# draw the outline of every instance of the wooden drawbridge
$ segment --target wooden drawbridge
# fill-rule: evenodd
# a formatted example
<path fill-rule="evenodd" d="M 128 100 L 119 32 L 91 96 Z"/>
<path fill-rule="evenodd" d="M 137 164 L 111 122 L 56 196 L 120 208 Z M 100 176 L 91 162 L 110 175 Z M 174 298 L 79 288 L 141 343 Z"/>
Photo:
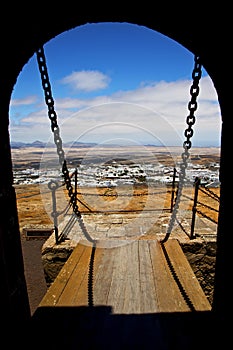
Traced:
<path fill-rule="evenodd" d="M 112 308 L 112 312 L 118 314 L 167 312 L 202 311 L 211 309 L 210 305 L 183 252 L 177 240 L 172 239 L 163 244 L 156 240 L 142 240 L 122 241 L 111 245 L 111 241 L 106 241 L 105 245 L 101 243 L 92 245 L 80 242 L 74 250 L 41 302 L 39 307 L 50 306 L 108 306 Z"/>
<path fill-rule="evenodd" d="M 45 346 L 49 349 L 132 349 L 182 350 L 187 349 L 196 349 L 200 342 L 195 330 L 205 330 L 206 334 L 214 329 L 212 319 L 211 307 L 180 246 L 178 240 L 170 239 L 164 243 L 154 240 L 139 239 L 129 241 L 113 242 L 109 241 L 90 244 L 79 242 L 55 280 L 46 293 L 33 317 L 31 336 L 36 337 L 39 346 Z M 211 345 L 209 337 L 205 346 Z M 205 341 L 202 335 L 202 344 L 204 347 Z"/>

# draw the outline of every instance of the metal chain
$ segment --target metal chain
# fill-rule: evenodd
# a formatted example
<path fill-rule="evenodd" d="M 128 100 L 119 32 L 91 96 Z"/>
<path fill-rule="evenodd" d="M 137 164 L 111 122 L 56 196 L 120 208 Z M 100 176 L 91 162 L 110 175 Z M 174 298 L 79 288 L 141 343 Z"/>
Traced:
<path fill-rule="evenodd" d="M 60 130 L 57 121 L 57 116 L 56 112 L 54 108 L 54 100 L 52 96 L 52 92 L 46 63 L 46 60 L 43 47 L 38 49 L 36 53 L 37 55 L 37 60 L 39 69 L 41 76 L 42 86 L 44 91 L 45 101 L 47 105 L 48 109 L 48 115 L 51 122 L 51 129 L 54 134 L 54 141 L 56 145 L 57 149 L 57 153 L 59 158 L 59 162 L 62 167 L 62 171 L 68 194 L 70 198 L 70 202 L 73 208 L 74 213 L 80 218 L 81 215 L 76 202 L 76 198 L 71 181 L 71 179 L 65 158 L 65 153 L 62 146 L 62 140 L 60 136 Z"/>
<path fill-rule="evenodd" d="M 189 156 L 189 150 L 192 146 L 191 139 L 194 132 L 192 128 L 195 123 L 196 119 L 194 114 L 197 109 L 197 97 L 199 94 L 199 82 L 202 74 L 200 58 L 199 56 L 194 56 L 194 66 L 192 74 L 193 83 L 192 84 L 190 90 L 191 99 L 188 105 L 189 114 L 186 119 L 187 127 L 184 132 L 186 139 L 183 143 L 184 152 L 181 154 L 182 160 L 180 166 L 179 178 L 179 182 L 178 189 L 176 195 L 175 202 L 170 220 L 169 222 L 167 231 L 165 237 L 160 241 L 163 243 L 167 241 L 170 235 L 174 225 L 179 207 L 180 202 L 186 174 L 186 170 L 188 162 Z"/>
<path fill-rule="evenodd" d="M 193 83 L 190 89 L 191 100 L 188 105 L 189 114 L 186 119 L 187 127 L 184 132 L 186 139 L 183 144 L 184 151 L 182 154 L 182 161 L 180 165 L 179 180 L 179 185 L 171 218 L 166 235 L 162 242 L 167 241 L 173 228 L 180 201 L 186 173 L 187 164 L 189 157 L 189 150 L 192 146 L 191 139 L 194 133 L 192 128 L 195 123 L 196 119 L 194 114 L 197 109 L 197 97 L 199 94 L 199 82 L 202 75 L 200 57 L 195 55 L 194 62 L 194 68 L 192 74 Z M 82 217 L 76 202 L 76 198 L 71 181 L 65 158 L 65 154 L 62 145 L 62 140 L 60 136 L 60 130 L 57 121 L 57 115 L 54 106 L 54 101 L 52 95 L 51 87 L 49 79 L 45 56 L 43 47 L 37 50 L 37 57 L 38 65 L 41 76 L 42 86 L 44 90 L 45 101 L 48 107 L 48 115 L 51 122 L 51 129 L 54 134 L 54 141 L 56 145 L 59 158 L 59 162 L 62 167 L 62 171 L 74 213 L 79 217 Z"/>
<path fill-rule="evenodd" d="M 192 74 L 193 83 L 190 89 L 191 99 L 188 105 L 188 109 L 190 113 L 187 117 L 186 120 L 187 125 L 188 123 L 188 128 L 185 130 L 184 135 L 186 136 L 186 140 L 184 142 L 183 147 L 186 149 L 190 149 L 192 144 L 190 139 L 193 135 L 193 131 L 192 126 L 194 125 L 195 121 L 195 117 L 194 113 L 197 109 L 197 97 L 199 94 L 199 83 L 202 73 L 201 67 L 200 58 L 199 56 L 195 56 L 194 61 L 194 68 Z"/>

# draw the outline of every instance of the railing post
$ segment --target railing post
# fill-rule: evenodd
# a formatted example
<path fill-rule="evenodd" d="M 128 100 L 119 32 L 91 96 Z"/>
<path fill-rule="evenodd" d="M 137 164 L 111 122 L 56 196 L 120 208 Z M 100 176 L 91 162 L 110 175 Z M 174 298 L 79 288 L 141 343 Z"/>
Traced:
<path fill-rule="evenodd" d="M 170 212 L 174 211 L 173 210 L 174 197 L 175 191 L 175 184 L 176 172 L 177 172 L 176 168 L 174 168 L 173 175 L 172 187 L 171 198 Z"/>
<path fill-rule="evenodd" d="M 56 206 L 56 195 L 55 193 L 58 187 L 58 183 L 52 180 L 48 183 L 49 190 L 50 188 L 52 195 L 53 210 L 51 214 L 53 218 L 54 225 L 55 237 L 56 244 L 60 243 L 59 242 L 58 233 L 58 222 L 57 217 L 58 219 L 58 214 Z"/>
<path fill-rule="evenodd" d="M 77 204 L 77 167 L 75 170 L 75 204 Z"/>
<path fill-rule="evenodd" d="M 200 179 L 197 177 L 196 176 L 194 183 L 195 187 L 194 196 L 194 200 L 192 210 L 192 215 L 191 228 L 190 239 L 194 239 L 195 237 L 194 230 L 195 224 L 196 210 L 198 194 L 199 187 L 200 183 Z"/>

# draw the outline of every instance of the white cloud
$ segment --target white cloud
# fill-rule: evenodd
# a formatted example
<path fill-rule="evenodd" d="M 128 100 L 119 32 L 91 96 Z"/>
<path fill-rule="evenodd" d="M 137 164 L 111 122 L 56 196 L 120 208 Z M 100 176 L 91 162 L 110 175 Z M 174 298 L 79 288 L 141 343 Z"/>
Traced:
<path fill-rule="evenodd" d="M 58 121 L 64 141 L 68 141 L 81 139 L 85 142 L 85 137 L 90 141 L 105 142 L 106 139 L 120 138 L 122 135 L 126 138 L 133 138 L 139 142 L 144 141 L 152 142 L 159 139 L 164 143 L 181 143 L 184 138 L 184 131 L 187 127 L 186 118 L 189 113 L 188 108 L 188 104 L 191 98 L 190 93 L 190 87 L 192 82 L 188 80 L 178 80 L 180 81 L 168 83 L 164 81 L 148 85 L 140 85 L 138 89 L 127 91 L 119 91 L 111 95 L 104 95 L 85 99 L 57 98 L 55 102 L 55 109 L 58 117 Z M 220 111 L 215 90 L 209 77 L 203 77 L 200 84 L 200 93 L 197 99 L 198 104 L 198 108 L 195 114 L 196 118 L 194 139 L 197 145 L 207 142 L 212 145 L 219 144 L 220 127 L 221 121 Z M 32 112 L 24 115 L 18 126 L 12 125 L 11 131 L 14 138 L 20 141 L 19 136 L 24 134 L 24 140 L 27 134 L 33 142 L 36 138 L 46 142 L 46 138 L 50 129 L 50 122 L 48 119 L 47 110 L 43 106 L 43 109 L 36 112 Z M 97 86 L 101 79 L 96 79 L 96 85 L 90 78 L 89 82 L 90 86 Z M 17 132 L 16 128 L 24 130 L 24 132 Z M 28 135 L 25 130 L 30 131 Z"/>
<path fill-rule="evenodd" d="M 73 89 L 77 91 L 88 92 L 96 91 L 101 89 L 105 89 L 107 88 L 109 83 L 110 83 L 110 77 L 97 70 L 82 70 L 84 71 L 72 72 L 72 73 L 61 80 L 62 83 L 70 85 Z"/>
<path fill-rule="evenodd" d="M 17 106 L 30 105 L 34 104 L 38 101 L 38 97 L 36 96 L 27 96 L 27 97 L 20 99 L 12 99 L 10 102 L 10 106 Z"/>

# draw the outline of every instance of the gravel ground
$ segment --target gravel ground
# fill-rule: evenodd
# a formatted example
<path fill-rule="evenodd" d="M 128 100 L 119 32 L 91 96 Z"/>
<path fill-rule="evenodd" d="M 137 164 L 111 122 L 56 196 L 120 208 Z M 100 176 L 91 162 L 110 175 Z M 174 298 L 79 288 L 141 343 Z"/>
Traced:
<path fill-rule="evenodd" d="M 33 314 L 45 294 L 47 290 L 47 286 L 45 281 L 43 269 L 41 257 L 41 248 L 44 243 L 45 239 L 29 239 L 31 240 L 22 239 L 21 243 L 22 247 L 24 262 L 25 276 L 27 285 L 31 314 Z"/>

